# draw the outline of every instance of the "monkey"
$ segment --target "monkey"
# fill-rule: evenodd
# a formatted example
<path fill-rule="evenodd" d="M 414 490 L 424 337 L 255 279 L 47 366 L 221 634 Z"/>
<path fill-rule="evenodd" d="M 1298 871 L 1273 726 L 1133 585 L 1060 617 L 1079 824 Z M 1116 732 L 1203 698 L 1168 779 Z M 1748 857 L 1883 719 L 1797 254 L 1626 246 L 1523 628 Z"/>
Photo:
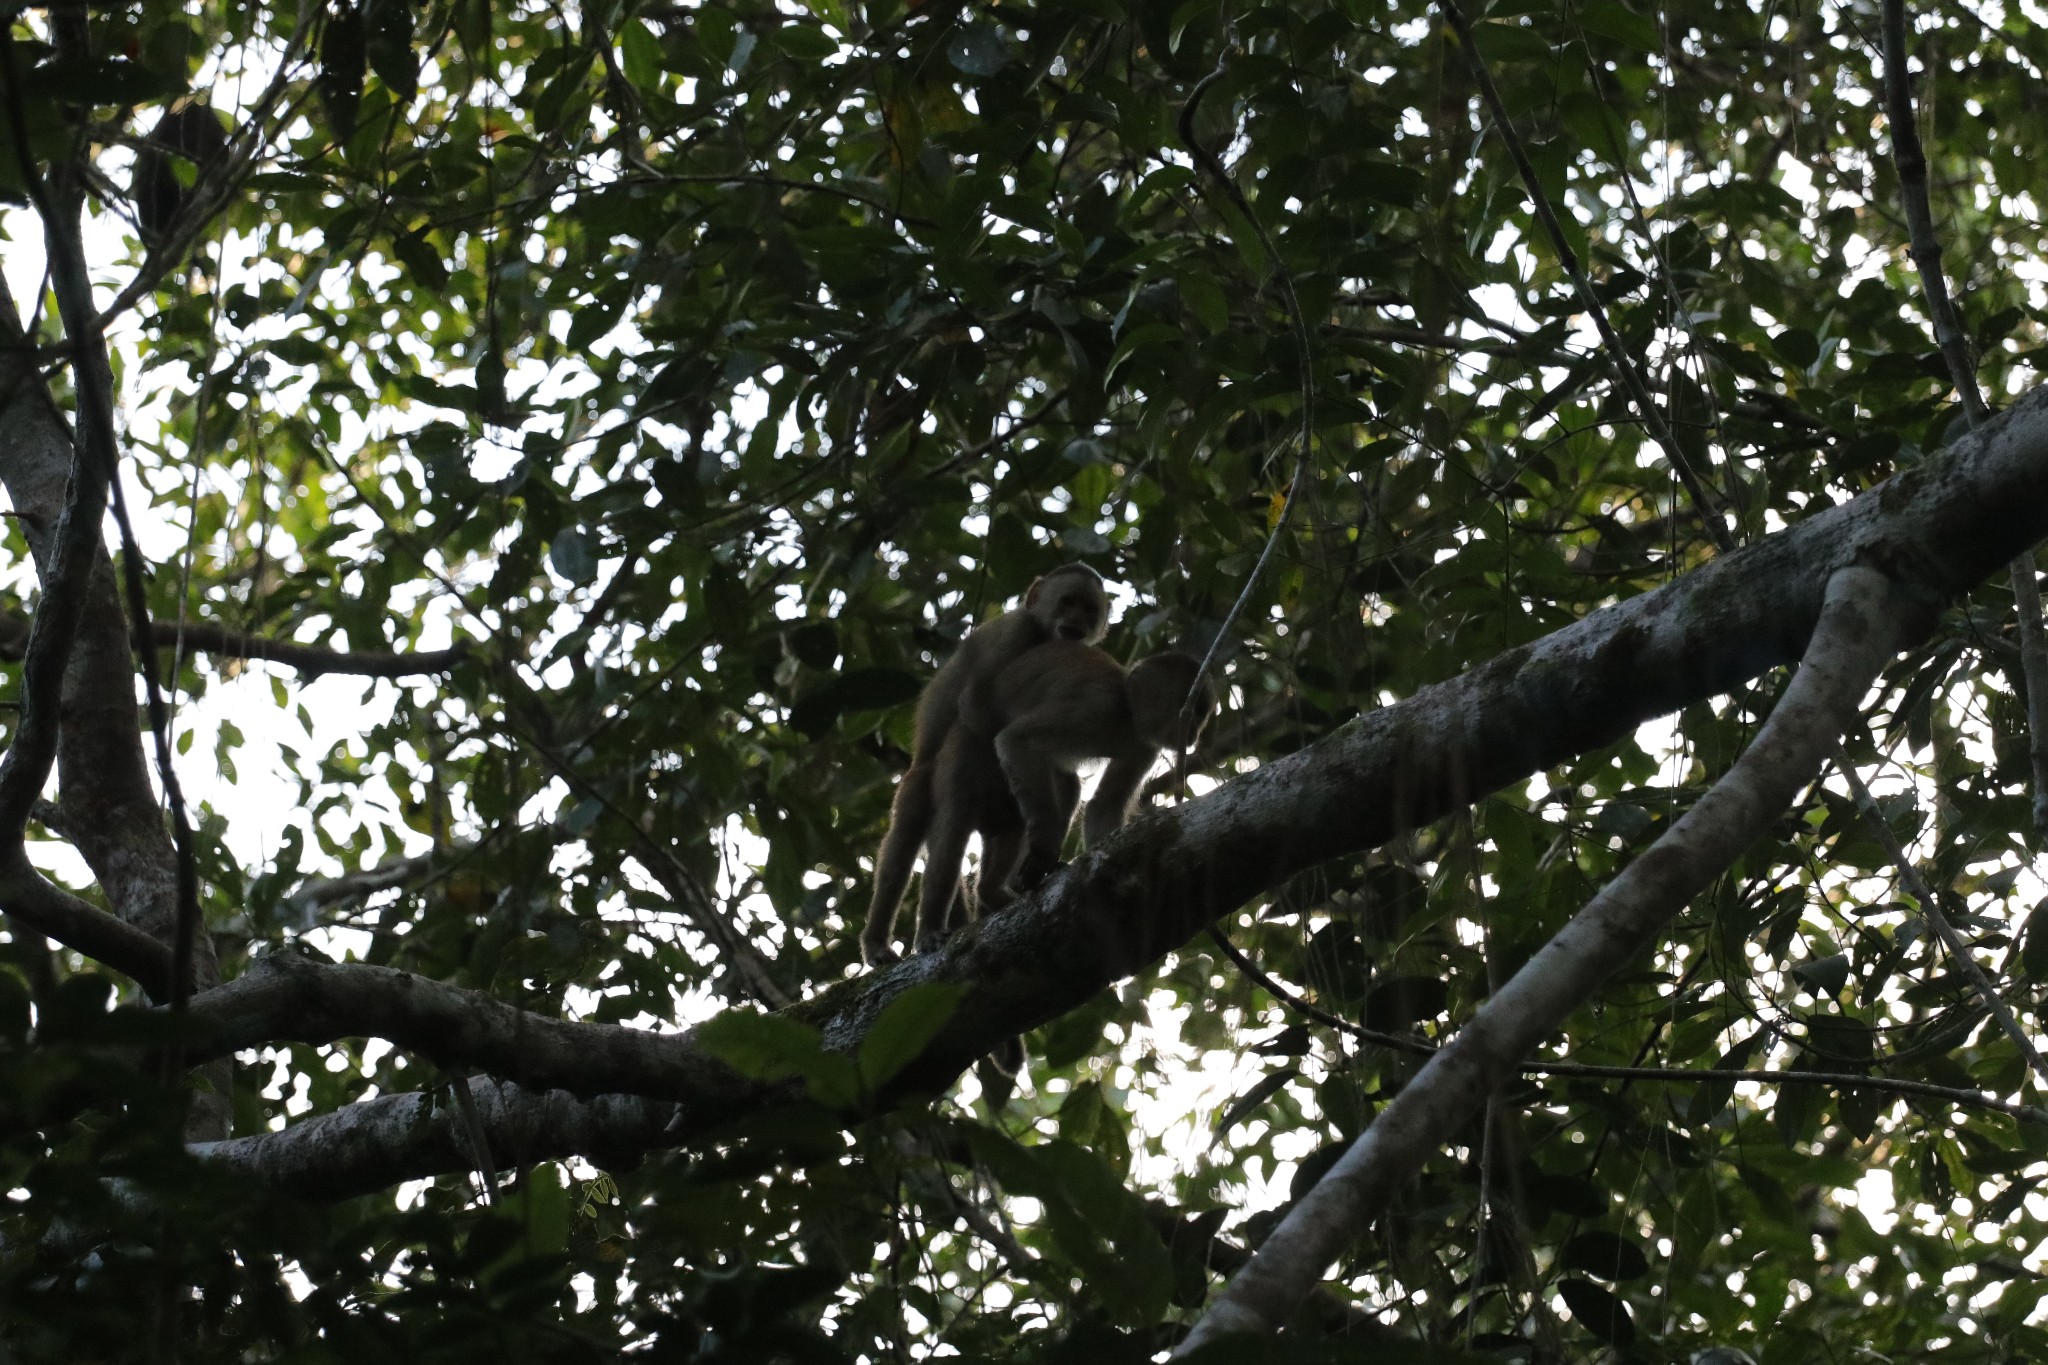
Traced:
<path fill-rule="evenodd" d="M 194 190 L 180 178 L 176 164 L 181 159 L 202 174 L 227 151 L 228 138 L 218 116 L 201 98 L 189 97 L 175 103 L 161 115 L 136 155 L 131 182 L 131 192 L 139 234 L 145 246 L 154 249 L 160 245 Z"/>
<path fill-rule="evenodd" d="M 1108 603 L 1100 575 L 1085 564 L 1073 563 L 1052 570 L 1031 583 L 1020 606 L 973 630 L 928 683 L 918 704 L 911 765 L 899 782 L 892 805 L 889 829 L 876 859 L 872 899 L 860 943 L 863 960 L 871 966 L 897 959 L 891 944 L 895 918 L 918 850 L 925 844 L 934 813 L 934 775 L 947 738 L 957 727 L 963 695 L 1000 675 L 1029 649 L 1055 639 L 1091 648 L 1106 631 Z M 957 876 L 945 879 L 948 908 L 957 890 Z"/>
<path fill-rule="evenodd" d="M 1092 848 L 1127 821 L 1159 750 L 1168 745 L 1193 748 L 1213 711 L 1213 696 L 1204 685 L 1199 706 L 1185 706 L 1200 667 L 1195 660 L 1175 652 L 1153 656 L 1134 664 L 1128 674 L 1104 651 L 1074 640 L 1054 639 L 1024 652 L 1009 668 L 962 693 L 958 715 L 933 764 L 925 841 L 925 878 L 912 939 L 918 952 L 934 949 L 958 922 L 1007 905 L 1017 897 L 1011 878 L 1027 860 L 1027 842 L 1035 842 L 1029 861 L 1043 866 L 1039 881 L 1056 866 L 1060 844 L 1079 803 L 1078 762 L 1097 757 L 1110 759 L 1083 821 L 1087 845 Z M 996 1077 L 1015 1077 L 1025 1061 L 1022 1040 L 1005 1039 L 988 1055 L 984 1082 L 991 1096 L 1009 1093 Z M 984 843 L 978 885 L 970 892 L 961 875 L 967 840 L 977 832 Z M 1030 823 L 1010 773 L 1011 765 L 1028 774 L 1037 823 Z M 1008 748 L 1014 757 L 1006 764 L 998 749 Z"/>
<path fill-rule="evenodd" d="M 1179 652 L 1158 653 L 1136 662 L 1127 674 L 1103 651 L 1052 640 L 1025 655 L 992 684 L 989 706 L 1000 724 L 992 743 L 1024 824 L 1024 849 L 1016 874 L 1023 889 L 1035 887 L 1058 866 L 1058 854 L 1074 809 L 1066 786 L 1077 763 L 1101 757 L 1109 762 L 1083 814 L 1084 846 L 1094 848 L 1131 818 L 1145 778 L 1162 749 L 1193 749 L 1216 706 L 1206 682 L 1190 706 L 1200 667 L 1198 660 Z"/>
<path fill-rule="evenodd" d="M 1025 852 L 1025 820 L 1003 772 L 991 736 L 962 719 L 943 743 L 933 774 L 932 816 L 925 837 L 925 878 L 912 939 L 918 951 L 929 951 L 960 923 L 1010 903 L 1014 896 L 1009 884 Z M 1054 800 L 1069 823 L 1079 803 L 1079 776 L 1069 769 L 1054 774 Z M 961 868 L 969 836 L 979 833 L 983 847 L 979 876 L 971 887 L 962 879 Z"/>
<path fill-rule="evenodd" d="M 1209 718 L 1206 700 L 1198 715 L 1184 724 L 1181 713 L 1198 664 L 1178 652 L 1150 656 L 1126 671 L 1102 650 L 1074 641 L 1055 639 L 1024 652 L 1011 667 L 963 695 L 957 724 L 945 739 L 934 767 L 930 818 L 925 835 L 925 878 L 913 941 L 921 952 L 937 945 L 956 920 L 1007 905 L 1017 896 L 1010 883 L 1021 867 L 1030 886 L 1049 874 L 1079 801 L 1078 763 L 1102 757 L 1110 760 L 1084 818 L 1086 843 L 1092 848 L 1125 823 L 1161 747 L 1191 747 Z M 969 836 L 979 832 L 984 843 L 979 883 L 972 898 L 961 884 L 960 870 Z"/>

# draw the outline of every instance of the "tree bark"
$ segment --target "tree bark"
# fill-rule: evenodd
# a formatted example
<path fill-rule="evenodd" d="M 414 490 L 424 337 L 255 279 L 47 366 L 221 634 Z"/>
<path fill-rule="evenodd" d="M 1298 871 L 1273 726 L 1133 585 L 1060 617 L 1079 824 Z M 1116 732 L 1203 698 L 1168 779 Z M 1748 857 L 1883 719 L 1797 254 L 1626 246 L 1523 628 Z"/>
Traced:
<path fill-rule="evenodd" d="M 1891 606 L 1889 582 L 1873 570 L 1853 566 L 1834 575 L 1821 621 L 1796 675 L 1755 739 L 1729 771 L 1650 847 L 1610 882 L 1423 1067 L 1271 1234 L 1175 1352 L 1184 1356 L 1227 1334 L 1274 1332 L 1318 1284 L 1345 1247 L 1382 1213 L 1393 1195 L 1514 1070 L 1516 1065 L 1616 972 L 1652 946 L 1666 923 L 1770 828 L 1834 748 L 1880 668 L 1895 652 L 1902 622 Z"/>
<path fill-rule="evenodd" d="M 178 901 L 175 851 L 145 763 L 135 690 L 136 670 L 111 561 L 103 548 L 97 550 L 64 676 L 57 755 L 58 800 L 66 829 L 117 917 L 166 946 L 174 939 Z M 41 573 L 47 573 L 73 457 L 73 437 L 48 393 L 11 298 L 0 292 L 0 475 Z M 194 1101 L 194 1135 L 226 1135 L 229 1110 L 225 1067 L 217 1068 Z M 202 931 L 194 943 L 193 985 L 200 992 L 219 983 L 218 965 L 210 938 Z"/>
<path fill-rule="evenodd" d="M 2048 534 L 2048 389 L 2038 389 L 1935 463 L 1903 473 L 1856 499 L 1365 717 L 1194 802 L 1145 817 L 1053 878 L 1032 900 L 962 931 L 940 950 L 839 985 L 788 1011 L 821 1029 L 828 1047 L 854 1050 L 882 1010 L 908 987 L 931 980 L 967 987 L 948 1028 L 894 1083 L 891 1093 L 939 1091 L 1000 1040 L 1056 1017 L 1176 948 L 1215 919 L 1323 860 L 1369 848 L 1566 759 L 1618 739 L 1645 720 L 1724 691 L 1803 655 L 1831 576 L 1847 566 L 1873 566 L 1896 585 L 1901 646 L 1926 633 L 1942 605 Z M 494 1148 L 507 1141 L 525 1160 L 684 1143 L 738 1117 L 741 1090 L 684 1035 L 662 1045 L 661 1059 L 631 1084 L 610 1070 L 602 1084 L 666 1097 L 656 1123 L 646 1103 L 573 1100 L 566 1092 L 509 1091 L 481 1109 Z M 201 1149 L 205 1155 L 291 1189 L 352 1192 L 470 1165 L 458 1133 L 405 1138 L 405 1118 L 421 1113 L 419 1096 L 388 1096 L 283 1131 Z M 401 1032 L 402 1019 L 384 1023 L 366 993 L 335 992 L 323 1004 L 323 1027 L 349 1033 Z M 457 1040 L 443 1060 L 484 1065 L 504 1058 Z M 593 1058 L 607 1048 L 595 1025 L 548 1024 L 589 1039 Z M 194 1012 L 220 1008 L 202 996 Z"/>

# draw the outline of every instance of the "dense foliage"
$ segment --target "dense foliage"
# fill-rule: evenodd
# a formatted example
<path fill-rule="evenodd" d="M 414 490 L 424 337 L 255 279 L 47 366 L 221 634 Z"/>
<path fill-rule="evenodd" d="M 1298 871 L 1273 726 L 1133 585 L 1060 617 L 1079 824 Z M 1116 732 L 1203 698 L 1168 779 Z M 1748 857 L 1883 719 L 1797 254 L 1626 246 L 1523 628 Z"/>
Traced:
<path fill-rule="evenodd" d="M 910 740 L 911 699 L 952 642 L 1055 564 L 1081 558 L 1120 586 L 1117 655 L 1220 640 L 1228 704 L 1192 764 L 1197 790 L 1707 560 L 1712 537 L 1620 388 L 1446 27 L 1423 0 L 1319 0 L 1259 8 L 1121 0 L 1011 4 L 406 0 L 238 5 L 93 5 L 80 49 L 40 9 L 15 16 L 0 185 L 24 195 L 23 160 L 96 159 L 92 267 L 118 343 L 125 479 L 151 520 L 150 614 L 347 652 L 298 667 L 180 651 L 188 784 L 216 799 L 199 817 L 205 920 L 230 978 L 265 953 L 351 954 L 549 1014 L 677 1028 L 728 1007 L 796 1000 L 854 972 L 871 859 Z M 1203 939 L 1029 1038 L 1029 1072 L 1003 1105 L 980 1082 L 848 1128 L 815 1106 L 738 1122 L 716 1142 L 592 1163 L 516 1163 L 495 1206 L 458 1175 L 335 1204 L 252 1189 L 182 1155 L 184 1107 L 132 1045 L 159 1030 L 119 978 L 18 931 L 3 952 L 0 1347 L 21 1359 L 599 1359 L 628 1346 L 655 1360 L 1151 1359 L 1251 1246 L 1420 1063 L 1283 1004 Z M 1936 949 L 1838 784 L 1819 789 L 1685 917 L 1667 948 L 1574 1018 L 1556 1058 L 1649 1070 L 1636 1078 L 1529 1074 L 1355 1245 L 1332 1290 L 1354 1306 L 1341 1358 L 1404 1359 L 1380 1335 L 1501 1360 L 2039 1359 L 2045 1127 L 1984 1106 L 1816 1084 L 1699 1083 L 1665 1071 L 1778 1067 L 2031 1095 L 2023 1060 Z M 1734 537 L 1749 542 L 1919 463 L 1954 434 L 1954 398 L 1919 304 L 1877 90 L 1874 7 L 1504 2 L 1473 15 L 1486 64 L 1603 303 Z M 1732 760 L 1774 691 L 1768 680 L 1289 886 L 1223 922 L 1230 940 L 1279 983 L 1369 1030 L 1429 1044 L 1446 1035 Z M 2009 591 L 1990 584 L 1892 670 L 1852 751 L 2026 1022 L 2048 977 L 2048 931 L 2020 932 L 2039 885 Z M 2045 334 L 2032 148 L 2048 142 L 2048 35 L 2025 8 L 1939 4 L 1918 17 L 1922 108 L 1946 255 L 1993 402 L 2022 386 Z M 237 1134 L 395 1091 L 450 1090 L 451 1076 L 382 1042 L 243 1052 L 231 1096 Z M 199 167 L 143 146 L 160 115 L 194 90 L 223 114 L 228 150 Z M 27 210 L 4 218 L 16 300 L 43 342 L 62 338 L 30 261 L 42 230 Z M 309 706 L 362 727 L 323 754 L 278 748 L 270 712 Z M 237 767 L 296 778 L 296 804 L 227 814 Z M 365 683 L 359 658 L 460 646 L 454 665 Z M 431 851 L 368 895 L 326 880 Z M 1225 161 L 1252 217 L 1191 156 L 1187 135 Z M 1237 617 L 1227 614 L 1275 527 L 1278 550 Z M 139 147 L 174 218 L 137 200 Z M 1302 1342 L 1347 1319 L 1326 1299 L 1306 1311 Z M 16 590 L 34 605 L 26 544 L 9 531 Z M 1282 518 L 1308 420 L 1306 495 Z"/>

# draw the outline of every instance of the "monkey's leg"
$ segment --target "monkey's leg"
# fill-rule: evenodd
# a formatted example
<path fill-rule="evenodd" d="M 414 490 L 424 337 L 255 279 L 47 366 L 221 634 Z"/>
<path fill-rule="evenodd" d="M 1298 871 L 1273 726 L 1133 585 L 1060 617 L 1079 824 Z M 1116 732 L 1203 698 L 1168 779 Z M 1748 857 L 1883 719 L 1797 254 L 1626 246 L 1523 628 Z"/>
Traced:
<path fill-rule="evenodd" d="M 918 849 L 923 844 L 932 816 L 933 768 L 914 765 L 901 777 L 893 802 L 889 830 L 876 858 L 872 901 L 861 939 L 862 959 L 871 966 L 899 959 L 891 945 L 897 910 L 905 892 Z"/>
<path fill-rule="evenodd" d="M 1023 829 L 1020 822 L 1013 827 L 995 833 L 985 828 L 982 832 L 983 850 L 977 885 L 977 903 L 973 908 L 975 918 L 986 912 L 1005 908 L 1017 898 L 1011 881 L 1024 855 Z"/>
<path fill-rule="evenodd" d="M 995 747 L 1010 788 L 1024 819 L 1026 850 L 1017 881 L 1024 890 L 1036 886 L 1058 866 L 1060 847 L 1073 811 L 1067 779 L 1073 781 L 1072 792 L 1079 789 L 1070 769 L 1056 758 L 1052 741 L 1054 732 L 1043 732 L 1024 723 L 1012 723 L 996 737 Z"/>
<path fill-rule="evenodd" d="M 917 952 L 928 951 L 942 942 L 957 898 L 966 845 L 971 829 L 969 821 L 956 809 L 939 809 L 927 834 L 924 879 L 913 940 Z"/>

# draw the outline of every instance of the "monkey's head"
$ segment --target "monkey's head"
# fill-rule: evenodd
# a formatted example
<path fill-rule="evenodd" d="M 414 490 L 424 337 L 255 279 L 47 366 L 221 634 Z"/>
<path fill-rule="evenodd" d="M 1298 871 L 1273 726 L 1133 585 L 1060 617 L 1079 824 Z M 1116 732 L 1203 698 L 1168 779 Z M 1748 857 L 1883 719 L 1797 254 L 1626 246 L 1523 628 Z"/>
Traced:
<path fill-rule="evenodd" d="M 1215 692 L 1206 679 L 1201 682 L 1190 705 L 1190 694 L 1200 670 L 1200 661 L 1185 653 L 1171 651 L 1146 657 L 1131 665 L 1126 678 L 1135 729 L 1147 742 L 1169 749 L 1192 749 L 1198 742 L 1216 708 Z"/>
<path fill-rule="evenodd" d="M 151 248 L 160 243 L 193 192 L 189 177 L 203 173 L 226 152 L 229 139 L 218 116 L 201 98 L 187 96 L 165 110 L 138 150 L 132 175 L 131 191 L 140 237 Z M 182 160 L 191 168 L 182 179 L 176 165 Z"/>
<path fill-rule="evenodd" d="M 1092 644 L 1102 639 L 1107 623 L 1108 601 L 1100 575 L 1086 564 L 1074 563 L 1055 569 L 1035 580 L 1027 591 L 1024 600 L 1025 609 L 1052 637 Z"/>

